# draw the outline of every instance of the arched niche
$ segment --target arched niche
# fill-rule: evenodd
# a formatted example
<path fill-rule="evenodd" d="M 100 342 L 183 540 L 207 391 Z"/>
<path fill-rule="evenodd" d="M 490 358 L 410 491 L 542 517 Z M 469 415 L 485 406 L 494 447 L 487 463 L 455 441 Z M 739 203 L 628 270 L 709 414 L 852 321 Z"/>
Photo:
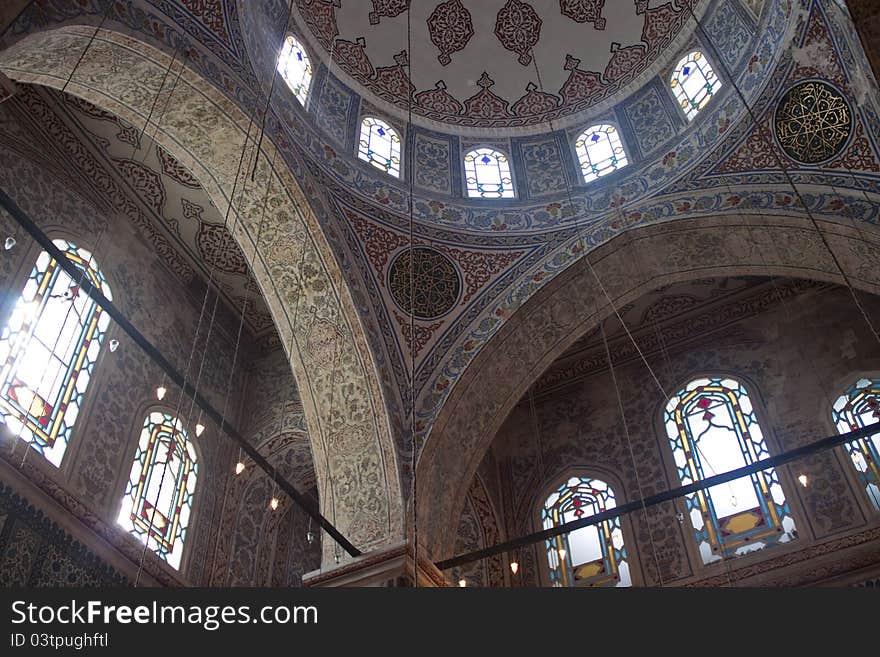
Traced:
<path fill-rule="evenodd" d="M 607 298 L 619 309 L 651 290 L 676 282 L 724 276 L 781 276 L 845 284 L 844 280 L 822 237 L 826 240 L 854 288 L 877 295 L 880 290 L 880 230 L 870 225 L 818 222 L 822 236 L 805 217 L 761 217 L 736 215 L 677 220 L 640 228 L 617 236 L 589 253 L 589 264 L 583 257 L 541 289 L 515 313 L 475 357 L 453 389 L 434 423 L 417 466 L 418 517 L 432 519 L 420 527 L 420 539 L 435 560 L 452 555 L 457 523 L 471 478 L 504 420 L 540 374 L 582 336 L 614 312 Z"/>
<path fill-rule="evenodd" d="M 194 174 L 224 216 L 231 203 L 228 226 L 251 266 L 273 316 L 298 384 L 311 438 L 322 511 L 361 551 L 398 541 L 402 537 L 403 504 L 387 414 L 375 368 L 359 318 L 339 268 L 301 188 L 268 138 L 263 139 L 253 182 L 250 175 L 256 158 L 259 126 L 211 84 L 148 44 L 115 32 L 82 26 L 69 26 L 30 35 L 0 54 L 0 69 L 13 80 L 63 89 L 139 127 L 144 125 L 156 105 L 146 133 Z M 265 211 L 265 223 L 257 245 L 257 232 Z"/>

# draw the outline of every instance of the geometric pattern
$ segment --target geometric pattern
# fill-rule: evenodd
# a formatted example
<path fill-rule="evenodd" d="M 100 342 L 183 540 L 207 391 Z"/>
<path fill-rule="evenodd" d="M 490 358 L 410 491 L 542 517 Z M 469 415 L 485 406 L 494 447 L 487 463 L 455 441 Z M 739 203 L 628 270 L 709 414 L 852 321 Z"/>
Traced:
<path fill-rule="evenodd" d="M 682 58 L 679 62 L 670 80 L 670 85 L 682 110 L 689 120 L 693 119 L 705 106 L 722 85 L 716 74 L 701 51 L 694 51 Z"/>
<path fill-rule="evenodd" d="M 627 165 L 627 160 L 619 134 L 615 127 L 610 125 L 597 125 L 589 128 L 581 134 L 575 144 L 576 151 L 585 182 L 589 182 L 620 168 Z"/>
<path fill-rule="evenodd" d="M 56 524 L 11 487 L 0 484 L 0 587 L 60 587 L 79 586 L 92 588 L 102 586 L 122 587 L 129 583 L 128 579 Z"/>
<path fill-rule="evenodd" d="M 308 54 L 302 46 L 292 35 L 288 35 L 284 41 L 282 49 L 277 62 L 276 68 L 299 102 L 305 107 L 310 89 L 313 71 Z"/>
<path fill-rule="evenodd" d="M 400 253 L 391 263 L 389 277 L 389 289 L 396 304 L 407 314 L 412 313 L 417 318 L 427 320 L 437 318 L 449 312 L 457 303 L 461 292 L 461 278 L 453 262 L 447 257 L 436 250 L 424 247 L 416 247 Z"/>
<path fill-rule="evenodd" d="M 631 585 L 627 555 L 620 523 L 622 519 L 618 516 L 592 526 L 582 527 L 569 532 L 546 540 L 545 544 L 553 586 L 622 587 Z M 541 511 L 544 529 L 549 529 L 612 509 L 616 506 L 615 495 L 610 486 L 603 481 L 586 477 L 571 477 L 554 491 L 547 499 Z"/>
<path fill-rule="evenodd" d="M 776 136 L 781 146 L 789 157 L 804 164 L 817 164 L 835 157 L 843 150 L 853 131 L 853 113 L 845 97 L 832 86 L 822 81 L 814 80 L 799 83 L 786 92 L 777 107 L 775 118 Z"/>
<path fill-rule="evenodd" d="M 56 467 L 60 466 L 83 402 L 110 318 L 97 303 L 79 289 L 85 280 L 111 300 L 112 295 L 90 252 L 64 240 L 56 239 L 53 243 L 80 272 L 72 279 L 46 251 L 41 252 L 0 336 L 0 421 L 10 433 L 27 443 Z"/>
<path fill-rule="evenodd" d="M 382 120 L 368 116 L 362 120 L 358 154 L 360 159 L 371 164 L 382 171 L 396 177 L 400 177 L 400 138 L 395 130 Z"/>

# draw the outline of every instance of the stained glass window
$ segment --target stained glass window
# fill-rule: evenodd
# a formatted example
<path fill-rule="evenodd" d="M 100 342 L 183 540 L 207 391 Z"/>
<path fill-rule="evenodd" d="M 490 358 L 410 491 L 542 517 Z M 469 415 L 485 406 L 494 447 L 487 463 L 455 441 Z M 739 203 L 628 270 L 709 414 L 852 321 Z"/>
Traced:
<path fill-rule="evenodd" d="M 358 157 L 384 172 L 400 178 L 400 138 L 395 130 L 386 123 L 373 117 L 365 117 L 361 124 L 361 128 Z"/>
<path fill-rule="evenodd" d="M 79 289 L 83 278 L 72 279 L 45 250 L 39 256 L 0 336 L 0 420 L 10 432 L 29 444 L 55 466 L 60 465 L 81 407 L 110 319 L 94 301 Z M 112 294 L 91 253 L 65 240 L 58 239 L 53 242 L 80 271 L 83 277 L 98 288 L 109 300 Z"/>
<path fill-rule="evenodd" d="M 693 381 L 669 400 L 664 413 L 664 421 L 681 484 L 686 485 L 745 466 L 771 456 L 746 388 L 733 378 L 702 378 Z M 775 469 L 766 470 L 686 495 L 686 506 L 703 561 L 707 564 L 728 556 L 740 555 L 796 538 L 795 524 Z"/>
<path fill-rule="evenodd" d="M 585 527 L 545 541 L 545 545 L 550 569 L 552 586 L 569 586 L 622 587 L 631 585 L 630 571 L 620 523 L 620 516 L 593 526 Z M 547 498 L 542 510 L 543 528 L 548 529 L 616 507 L 614 491 L 602 480 L 583 477 L 571 477 Z"/>
<path fill-rule="evenodd" d="M 685 113 L 688 119 L 692 120 L 705 106 L 722 85 L 710 64 L 701 51 L 694 51 L 681 59 L 676 67 L 670 80 L 670 85 L 681 108 Z"/>
<path fill-rule="evenodd" d="M 508 157 L 502 152 L 489 148 L 479 148 L 468 152 L 464 159 L 467 192 L 469 197 L 488 198 L 514 198 L 514 190 Z"/>
<path fill-rule="evenodd" d="M 846 433 L 880 421 L 880 379 L 861 378 L 846 390 L 835 402 L 832 409 L 832 418 L 836 425 L 839 433 Z M 845 447 L 850 456 L 861 483 L 873 508 L 880 511 L 880 432 L 871 436 L 847 443 Z"/>
<path fill-rule="evenodd" d="M 179 569 L 196 486 L 198 469 L 196 453 L 180 420 L 168 413 L 152 410 L 145 420 L 118 518 L 119 523 L 173 567 Z"/>
<path fill-rule="evenodd" d="M 279 72 L 301 104 L 305 106 L 309 93 L 313 72 L 309 57 L 304 48 L 292 35 L 287 35 L 278 59 L 277 68 Z"/>
<path fill-rule="evenodd" d="M 611 125 L 604 124 L 593 126 L 584 131 L 575 142 L 575 147 L 585 182 L 590 182 L 627 165 L 628 161 L 617 129 Z"/>

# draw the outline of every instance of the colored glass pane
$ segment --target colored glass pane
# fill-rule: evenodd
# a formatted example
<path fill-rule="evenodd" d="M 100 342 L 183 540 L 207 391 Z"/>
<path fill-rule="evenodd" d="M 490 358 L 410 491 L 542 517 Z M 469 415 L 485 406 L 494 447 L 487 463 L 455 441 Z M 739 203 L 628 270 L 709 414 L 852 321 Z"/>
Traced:
<path fill-rule="evenodd" d="M 862 428 L 880 421 L 880 379 L 861 378 L 851 386 L 837 399 L 832 408 L 832 418 L 839 433 L 845 433 Z M 848 443 L 845 446 L 870 503 L 874 509 L 880 511 L 880 432 Z"/>
<path fill-rule="evenodd" d="M 292 35 L 287 35 L 277 62 L 277 69 L 300 103 L 305 106 L 309 93 L 313 72 L 310 60 L 304 48 Z"/>
<path fill-rule="evenodd" d="M 367 117 L 362 120 L 358 155 L 360 159 L 365 161 L 386 173 L 396 177 L 400 177 L 400 138 L 395 130 L 386 123 L 373 117 Z"/>
<path fill-rule="evenodd" d="M 614 126 L 604 124 L 590 127 L 579 136 L 575 143 L 576 152 L 585 182 L 590 182 L 627 165 L 628 161 L 619 133 Z"/>
<path fill-rule="evenodd" d="M 60 465 L 81 407 L 110 318 L 79 286 L 86 279 L 111 300 L 112 295 L 90 252 L 64 240 L 58 239 L 53 242 L 79 270 L 80 277 L 72 279 L 47 252 L 40 253 L 0 337 L 0 421 L 15 435 L 26 442 L 55 466 Z"/>
<path fill-rule="evenodd" d="M 692 120 L 706 105 L 714 94 L 721 88 L 722 84 L 704 55 L 698 51 L 694 51 L 681 59 L 676 67 L 670 80 L 670 85 L 681 108 L 685 113 L 688 119 Z"/>
<path fill-rule="evenodd" d="M 620 516 L 593 526 L 584 527 L 544 541 L 549 565 L 552 586 L 591 586 L 602 587 L 631 585 L 631 580 L 628 559 L 620 523 Z M 571 477 L 547 498 L 542 509 L 542 523 L 546 530 L 578 519 L 585 518 L 615 507 L 615 496 L 611 487 L 601 480 L 584 477 Z"/>
<path fill-rule="evenodd" d="M 196 453 L 179 419 L 167 413 L 153 410 L 146 418 L 140 436 L 137 451 L 126 487 L 118 519 L 118 523 L 173 567 L 179 569 L 194 496 L 198 470 Z"/>
<path fill-rule="evenodd" d="M 771 456 L 745 386 L 731 378 L 704 378 L 693 381 L 670 399 L 664 412 L 664 421 L 680 482 L 686 485 L 745 466 Z M 708 564 L 727 556 L 739 555 L 792 540 L 798 535 L 775 468 L 771 468 L 754 474 L 698 491 L 685 497 L 687 510 L 703 562 Z"/>
<path fill-rule="evenodd" d="M 514 198 L 514 190 L 509 162 L 507 156 L 502 152 L 488 148 L 481 148 L 470 151 L 464 158 L 465 175 L 467 192 L 469 197 L 484 198 Z"/>

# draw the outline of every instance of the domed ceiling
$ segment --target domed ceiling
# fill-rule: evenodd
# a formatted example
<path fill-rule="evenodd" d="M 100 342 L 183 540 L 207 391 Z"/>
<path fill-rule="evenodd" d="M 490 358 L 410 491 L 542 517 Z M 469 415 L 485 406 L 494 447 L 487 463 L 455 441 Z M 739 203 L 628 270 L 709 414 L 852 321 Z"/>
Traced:
<path fill-rule="evenodd" d="M 483 129 L 545 127 L 549 121 L 560 121 L 599 106 L 651 73 L 677 53 L 677 41 L 688 38 L 694 27 L 690 4 L 698 15 L 705 7 L 705 0 L 470 0 L 424 1 L 413 4 L 410 17 L 408 0 L 296 0 L 296 5 L 313 47 L 319 46 L 326 61 L 332 49 L 334 67 L 342 67 L 356 87 L 377 105 L 404 118 L 407 114 L 409 84 L 407 78 L 407 25 L 411 25 L 413 112 L 422 122 Z"/>

